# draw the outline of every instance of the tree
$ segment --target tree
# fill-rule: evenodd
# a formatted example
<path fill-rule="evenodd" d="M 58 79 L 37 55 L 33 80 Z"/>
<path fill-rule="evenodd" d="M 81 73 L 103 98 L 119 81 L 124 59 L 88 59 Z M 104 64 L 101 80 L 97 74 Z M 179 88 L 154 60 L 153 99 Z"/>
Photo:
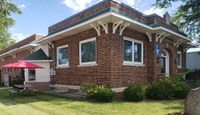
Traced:
<path fill-rule="evenodd" d="M 179 27 L 179 29 L 183 31 L 189 35 L 189 37 L 197 41 L 200 45 L 200 0 L 156 0 L 156 3 L 154 5 L 159 8 L 166 8 L 171 6 L 173 2 L 176 2 L 181 1 L 182 3 L 183 4 L 179 6 L 177 10 L 173 15 L 172 17 L 172 21 L 176 23 Z"/>
<path fill-rule="evenodd" d="M 8 46 L 13 44 L 14 42 L 15 44 L 15 40 L 10 37 L 10 33 L 8 31 L 9 28 L 14 25 L 14 21 L 11 17 L 11 14 L 15 13 L 16 14 L 20 14 L 22 13 L 20 9 L 14 4 L 13 5 L 12 0 L 0 0 L 0 50 Z"/>

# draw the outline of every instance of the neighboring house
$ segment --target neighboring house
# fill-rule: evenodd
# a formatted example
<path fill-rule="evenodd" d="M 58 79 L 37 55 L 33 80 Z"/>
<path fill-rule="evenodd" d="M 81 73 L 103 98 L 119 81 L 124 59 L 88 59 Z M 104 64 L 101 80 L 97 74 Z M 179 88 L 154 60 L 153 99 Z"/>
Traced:
<path fill-rule="evenodd" d="M 191 70 L 194 69 L 200 69 L 200 48 L 197 48 L 193 49 L 189 49 L 186 55 L 186 68 Z"/>
<path fill-rule="evenodd" d="M 45 43 L 49 49 L 49 55 L 53 61 L 50 64 L 50 73 L 53 83 L 60 87 L 78 88 L 82 84 L 88 82 L 99 84 L 103 84 L 113 88 L 116 91 L 120 91 L 129 84 L 143 82 L 151 82 L 155 76 L 163 76 L 170 77 L 177 73 L 185 71 L 186 65 L 186 48 L 194 46 L 186 35 L 178 30 L 178 27 L 171 22 L 169 14 L 165 13 L 163 18 L 155 14 L 149 15 L 145 15 L 138 11 L 124 4 L 120 4 L 111 0 L 105 0 L 79 13 L 49 27 L 49 32 L 47 36 L 34 42 L 36 44 L 40 44 L 42 47 Z"/>
<path fill-rule="evenodd" d="M 25 78 L 25 74 L 26 72 L 29 76 L 27 84 L 35 84 L 36 82 L 36 88 L 38 87 L 41 89 L 47 89 L 49 85 L 50 77 L 48 74 L 50 69 L 50 58 L 46 55 L 50 54 L 48 52 L 48 46 L 44 45 L 46 44 L 40 45 L 32 43 L 38 40 L 39 39 L 41 39 L 45 36 L 41 35 L 33 35 L 11 46 L 4 49 L 5 50 L 0 51 L 0 66 L 11 63 L 16 62 L 19 60 L 26 60 L 30 62 L 32 62 L 45 68 L 43 69 L 22 69 L 2 68 L 1 71 L 1 81 L 3 81 L 5 86 L 10 86 L 13 79 L 19 79 L 24 80 Z"/>

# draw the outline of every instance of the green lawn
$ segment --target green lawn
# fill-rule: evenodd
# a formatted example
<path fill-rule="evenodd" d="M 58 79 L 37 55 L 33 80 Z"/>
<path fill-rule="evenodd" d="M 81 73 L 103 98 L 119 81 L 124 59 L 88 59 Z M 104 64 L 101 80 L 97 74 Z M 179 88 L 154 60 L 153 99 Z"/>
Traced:
<path fill-rule="evenodd" d="M 20 96 L 12 97 L 8 96 L 8 92 L 4 89 L 0 89 L 0 115 L 87 115 L 89 114 L 94 115 L 127 115 L 162 115 L 173 112 L 182 111 L 183 109 L 183 100 L 178 100 L 168 101 L 170 100 L 162 101 L 145 101 L 136 103 L 136 102 L 115 101 L 111 103 L 100 103 L 87 101 L 70 99 L 68 98 L 62 98 L 54 96 L 49 96 L 45 94 L 39 94 L 36 96 L 26 97 Z"/>

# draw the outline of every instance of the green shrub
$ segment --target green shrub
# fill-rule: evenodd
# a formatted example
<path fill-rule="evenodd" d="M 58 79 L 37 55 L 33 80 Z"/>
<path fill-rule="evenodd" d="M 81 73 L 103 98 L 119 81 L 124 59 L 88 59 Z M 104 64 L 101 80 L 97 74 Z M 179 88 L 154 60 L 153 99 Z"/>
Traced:
<path fill-rule="evenodd" d="M 162 79 L 155 80 L 148 88 L 147 87 L 146 94 L 147 98 L 151 99 L 160 100 L 167 99 L 171 99 L 173 98 L 173 94 L 171 88 L 171 82 L 167 80 L 164 78 Z"/>
<path fill-rule="evenodd" d="M 199 80 L 200 80 L 200 70 L 191 70 L 187 72 L 186 73 L 186 80 L 190 80 L 188 81 L 192 80 L 196 80 L 194 81 Z"/>
<path fill-rule="evenodd" d="M 115 92 L 111 90 L 112 89 L 102 85 L 97 85 L 89 83 L 84 83 L 86 84 L 81 85 L 81 90 L 87 94 L 88 96 L 88 98 L 93 99 L 97 101 L 105 102 L 109 102 L 113 101 L 115 96 Z"/>
<path fill-rule="evenodd" d="M 180 99 L 184 99 L 187 95 L 189 92 L 189 88 L 188 84 L 187 84 L 184 82 L 177 82 L 172 84 L 172 88 L 173 96 L 176 98 Z"/>
<path fill-rule="evenodd" d="M 110 88 L 103 87 L 105 88 L 101 88 L 97 91 L 98 92 L 94 94 L 93 97 L 95 100 L 103 102 L 110 102 L 114 100 L 115 94 Z"/>
<path fill-rule="evenodd" d="M 176 75 L 172 77 L 172 82 L 179 82 L 183 81 L 183 76 L 186 74 L 184 73 L 180 73 L 176 74 Z"/>
<path fill-rule="evenodd" d="M 126 99 L 130 101 L 142 101 L 145 97 L 145 91 L 144 86 L 140 85 L 132 84 L 134 85 L 127 86 L 129 87 L 125 89 L 123 93 L 125 98 Z"/>
<path fill-rule="evenodd" d="M 3 87 L 4 86 L 4 82 L 2 81 L 0 81 L 0 87 Z"/>
<path fill-rule="evenodd" d="M 186 73 L 186 77 L 185 75 L 187 83 L 189 84 L 190 88 L 195 88 L 200 87 L 200 70 L 191 70 L 187 72 Z"/>
<path fill-rule="evenodd" d="M 22 84 L 23 84 L 24 81 L 19 79 L 14 79 L 13 81 L 12 79 L 11 86 Z"/>

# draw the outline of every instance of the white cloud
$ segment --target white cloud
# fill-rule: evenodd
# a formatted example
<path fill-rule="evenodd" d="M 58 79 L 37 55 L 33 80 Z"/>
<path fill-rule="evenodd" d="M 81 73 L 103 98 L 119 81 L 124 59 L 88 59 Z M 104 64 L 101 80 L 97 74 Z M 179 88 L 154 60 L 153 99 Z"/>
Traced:
<path fill-rule="evenodd" d="M 62 0 L 64 1 L 60 2 L 69 8 L 72 9 L 74 13 L 77 12 L 84 10 L 86 8 L 99 2 L 103 0 L 94 0 L 96 1 L 92 0 Z M 141 1 L 139 0 L 113 0 L 119 3 L 123 2 L 124 3 L 131 6 L 134 6 L 137 1 L 137 3 Z"/>
<path fill-rule="evenodd" d="M 82 10 L 86 8 L 92 1 L 93 0 L 63 0 L 62 3 L 63 4 L 70 8 L 71 9 L 75 12 L 81 11 Z"/>
<path fill-rule="evenodd" d="M 27 6 L 24 4 L 22 4 L 18 6 L 21 10 L 24 10 Z"/>
<path fill-rule="evenodd" d="M 18 42 L 24 39 L 30 35 L 26 35 L 22 33 L 14 33 L 10 35 L 12 36 L 11 37 L 17 41 L 15 42 Z"/>
<path fill-rule="evenodd" d="M 162 16 L 164 13 L 164 9 L 159 9 L 155 7 L 151 7 L 151 8 L 144 11 L 143 13 L 147 15 L 149 15 L 155 13 L 159 15 L 160 16 Z"/>

